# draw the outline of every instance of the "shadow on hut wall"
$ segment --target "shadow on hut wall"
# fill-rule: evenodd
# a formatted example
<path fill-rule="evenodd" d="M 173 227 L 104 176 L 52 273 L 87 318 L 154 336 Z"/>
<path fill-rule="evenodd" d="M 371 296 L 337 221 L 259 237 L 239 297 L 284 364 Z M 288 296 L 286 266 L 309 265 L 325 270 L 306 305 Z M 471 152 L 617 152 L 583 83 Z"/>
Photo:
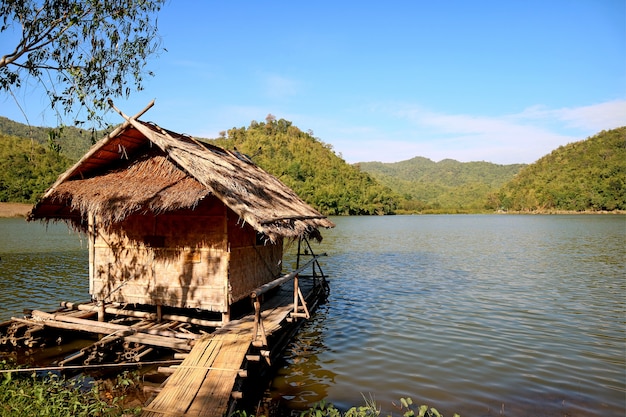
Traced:
<path fill-rule="evenodd" d="M 98 228 L 94 242 L 94 274 L 91 292 L 98 301 L 170 306 L 184 308 L 194 308 L 222 312 L 228 310 L 228 263 L 229 255 L 226 210 L 222 203 L 213 198 L 208 198 L 193 210 L 183 209 L 156 215 L 151 213 L 134 214 L 111 226 Z"/>

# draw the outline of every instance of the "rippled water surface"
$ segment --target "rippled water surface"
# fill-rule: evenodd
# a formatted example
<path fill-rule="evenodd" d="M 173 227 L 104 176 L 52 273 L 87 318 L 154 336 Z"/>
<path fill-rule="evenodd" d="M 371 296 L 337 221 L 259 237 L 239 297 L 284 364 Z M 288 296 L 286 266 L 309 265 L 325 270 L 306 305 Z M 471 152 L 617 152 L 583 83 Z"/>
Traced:
<path fill-rule="evenodd" d="M 324 233 L 325 241 L 316 250 L 330 253 L 323 271 L 330 276 L 331 298 L 299 335 L 286 354 L 286 363 L 273 383 L 273 395 L 294 408 L 307 407 L 324 398 L 341 408 L 363 404 L 363 395 L 374 398 L 385 411 L 393 412 L 391 404 L 406 396 L 435 407 L 447 415 L 481 416 L 485 415 L 534 416 L 625 415 L 626 216 L 581 216 L 444 215 L 432 216 L 362 217 L 334 218 L 338 228 Z"/>
<path fill-rule="evenodd" d="M 464 416 L 624 416 L 626 391 L 625 339 L 626 331 L 626 216 L 476 216 L 335 217 L 337 228 L 324 233 L 324 242 L 313 249 L 330 253 L 324 260 L 324 270 L 330 277 L 332 296 L 291 346 L 272 388 L 274 396 L 293 408 L 307 407 L 324 398 L 342 408 L 363 404 L 363 396 L 372 396 L 387 413 L 393 411 L 391 404 L 406 396 L 435 407 L 448 416 L 457 411 Z M 86 242 L 62 224 L 30 224 L 21 219 L 0 219 L 0 322 L 21 313 L 24 308 L 55 309 L 61 300 L 88 301 L 88 255 Z"/>
<path fill-rule="evenodd" d="M 22 218 L 0 218 L 0 322 L 7 320 L 12 316 L 22 316 L 24 309 L 41 309 L 46 311 L 58 308 L 60 301 L 86 301 L 90 299 L 88 292 L 88 259 L 87 242 L 80 239 L 79 235 L 70 232 L 65 224 L 51 224 L 47 226 L 40 223 L 28 223 Z"/>

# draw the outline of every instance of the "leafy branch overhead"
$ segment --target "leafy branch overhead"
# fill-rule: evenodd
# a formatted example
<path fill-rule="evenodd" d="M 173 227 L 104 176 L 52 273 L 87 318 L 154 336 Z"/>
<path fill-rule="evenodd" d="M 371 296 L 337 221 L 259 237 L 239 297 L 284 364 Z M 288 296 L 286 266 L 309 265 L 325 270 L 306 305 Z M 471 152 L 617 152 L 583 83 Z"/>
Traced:
<path fill-rule="evenodd" d="M 30 85 L 30 80 L 43 87 L 50 98 L 51 107 L 58 113 L 70 114 L 83 107 L 87 112 L 87 119 L 97 121 L 99 112 L 108 108 L 106 100 L 110 97 L 128 97 L 132 91 L 142 89 L 144 76 L 153 74 L 145 69 L 147 59 L 161 51 L 156 22 L 156 14 L 163 4 L 163 0 L 148 1 L 138 0 L 46 0 L 42 1 L 30 0 L 22 1 L 0 0 L 0 32 L 6 36 L 17 35 L 13 50 L 0 52 L 0 90 L 14 95 L 15 90 Z M 75 124 L 84 122 L 74 119 Z"/>

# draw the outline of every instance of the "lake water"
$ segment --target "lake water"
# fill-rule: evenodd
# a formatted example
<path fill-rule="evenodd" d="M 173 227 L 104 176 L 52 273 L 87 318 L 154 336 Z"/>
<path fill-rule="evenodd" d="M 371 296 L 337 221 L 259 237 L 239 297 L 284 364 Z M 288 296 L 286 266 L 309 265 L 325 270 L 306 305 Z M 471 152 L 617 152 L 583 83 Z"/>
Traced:
<path fill-rule="evenodd" d="M 330 253 L 323 271 L 330 276 L 331 298 L 293 343 L 285 358 L 286 363 L 273 383 L 273 395 L 294 408 L 307 407 L 324 398 L 341 408 L 364 404 L 363 397 L 374 398 L 384 411 L 400 415 L 390 405 L 403 397 L 411 397 L 415 403 L 431 405 L 450 417 L 455 411 L 464 416 L 590 416 L 626 416 L 625 324 L 626 320 L 626 216 L 585 215 L 550 216 L 528 215 L 435 215 L 429 216 L 357 217 L 334 218 L 338 228 L 324 232 L 325 238 L 318 250 Z"/>
<path fill-rule="evenodd" d="M 38 309 L 47 311 L 59 308 L 60 301 L 90 301 L 88 279 L 88 243 L 77 234 L 70 232 L 67 226 L 63 223 L 45 225 L 41 223 L 28 223 L 22 218 L 0 218 L 0 322 L 7 320 L 12 316 L 22 316 L 24 309 Z"/>
<path fill-rule="evenodd" d="M 285 362 L 272 384 L 271 394 L 291 408 L 305 408 L 324 398 L 342 409 L 363 404 L 363 396 L 375 399 L 387 416 L 401 397 L 410 397 L 418 404 L 426 403 L 450 417 L 455 411 L 464 416 L 625 416 L 626 410 L 626 216 L 435 215 L 427 216 L 349 217 L 333 218 L 338 228 L 323 232 L 325 240 L 313 250 L 330 254 L 322 263 L 331 285 L 331 296 L 286 351 Z M 23 308 L 54 309 L 60 300 L 88 301 L 87 244 L 63 225 L 26 224 L 22 219 L 0 219 L 0 321 L 22 313 Z"/>

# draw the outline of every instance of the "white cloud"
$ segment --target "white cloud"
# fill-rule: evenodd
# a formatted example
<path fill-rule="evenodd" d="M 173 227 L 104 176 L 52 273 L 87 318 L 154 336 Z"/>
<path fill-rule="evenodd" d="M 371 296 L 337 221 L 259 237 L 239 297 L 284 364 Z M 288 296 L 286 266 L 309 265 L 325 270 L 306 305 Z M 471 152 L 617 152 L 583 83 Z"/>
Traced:
<path fill-rule="evenodd" d="M 349 162 L 372 161 L 394 162 L 421 156 L 437 161 L 448 158 L 466 162 L 483 160 L 500 164 L 521 163 L 531 163 L 562 145 L 584 139 L 602 130 L 611 129 L 626 124 L 626 101 L 613 101 L 594 105 L 573 108 L 551 109 L 541 106 L 530 107 L 517 114 L 497 116 L 487 116 L 463 114 L 448 114 L 432 111 L 421 106 L 401 105 L 387 105 L 379 107 L 375 110 L 394 116 L 396 126 L 406 125 L 396 132 L 386 128 L 373 129 L 365 127 L 358 128 L 363 134 L 358 146 L 350 146 L 345 142 L 336 147 Z"/>
<path fill-rule="evenodd" d="M 568 127 L 593 131 L 597 132 L 626 125 L 626 100 L 616 100 L 607 102 L 574 108 L 549 109 L 544 106 L 534 106 L 526 109 L 518 115 L 521 120 L 554 120 L 562 122 Z"/>
<path fill-rule="evenodd" d="M 299 82 L 293 79 L 275 74 L 265 76 L 263 81 L 265 93 L 269 98 L 278 99 L 282 99 L 294 96 L 298 93 L 299 86 Z"/>

